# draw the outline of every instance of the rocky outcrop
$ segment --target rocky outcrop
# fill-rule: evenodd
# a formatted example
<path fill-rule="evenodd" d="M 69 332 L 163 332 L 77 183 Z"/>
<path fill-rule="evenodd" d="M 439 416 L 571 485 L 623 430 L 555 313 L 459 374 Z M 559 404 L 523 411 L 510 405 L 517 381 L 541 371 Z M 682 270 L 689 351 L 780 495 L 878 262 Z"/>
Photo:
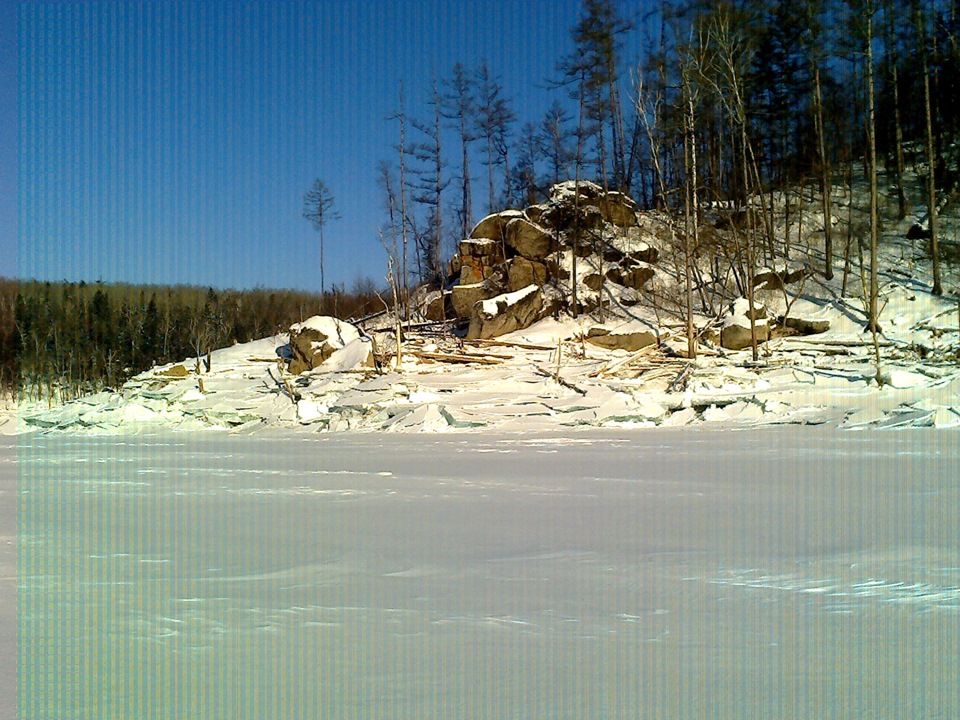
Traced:
<path fill-rule="evenodd" d="M 543 305 L 543 294 L 536 285 L 530 285 L 518 291 L 504 294 L 474 304 L 467 339 L 482 339 L 495 337 L 527 327 L 539 319 Z"/>
<path fill-rule="evenodd" d="M 317 367 L 342 348 L 360 337 L 358 329 L 351 324 L 329 316 L 314 316 L 301 323 L 290 326 L 290 340 L 289 344 L 292 357 L 289 368 L 291 373 L 298 374 Z"/>
<path fill-rule="evenodd" d="M 489 238 L 469 238 L 462 241 L 459 246 L 458 263 L 456 270 L 460 283 L 469 285 L 481 282 L 492 275 L 496 266 L 504 261 L 502 240 Z"/>
<path fill-rule="evenodd" d="M 619 192 L 608 192 L 599 200 L 599 209 L 603 218 L 607 222 L 620 227 L 631 227 L 637 225 L 636 204 L 629 196 Z"/>
<path fill-rule="evenodd" d="M 499 212 L 483 218 L 459 245 L 459 252 L 449 266 L 448 282 L 452 289 L 452 309 L 457 317 L 471 320 L 473 328 L 490 325 L 490 321 L 480 322 L 474 308 L 477 303 L 504 294 L 516 293 L 530 286 L 540 288 L 542 299 L 551 313 L 562 312 L 571 301 L 572 268 L 575 255 L 579 264 L 577 282 L 582 291 L 578 298 L 581 311 L 597 306 L 601 295 L 609 295 L 604 302 L 635 302 L 654 276 L 659 253 L 654 243 L 673 236 L 658 217 L 638 214 L 633 200 L 621 192 L 606 192 L 595 183 L 570 181 L 552 186 L 547 201 L 524 209 Z M 521 321 L 523 314 L 512 313 L 505 326 Z"/>

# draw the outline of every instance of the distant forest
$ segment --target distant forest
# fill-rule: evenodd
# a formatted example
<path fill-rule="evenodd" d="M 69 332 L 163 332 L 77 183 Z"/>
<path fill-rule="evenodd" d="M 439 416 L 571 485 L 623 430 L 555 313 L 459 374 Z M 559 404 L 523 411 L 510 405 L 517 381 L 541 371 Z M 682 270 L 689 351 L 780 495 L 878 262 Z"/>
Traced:
<path fill-rule="evenodd" d="M 0 392 L 25 400 L 47 399 L 66 400 L 108 388 L 116 388 L 133 375 L 152 366 L 203 355 L 213 349 L 264 337 L 287 329 L 289 325 L 316 314 L 333 314 L 348 318 L 358 318 L 384 308 L 371 283 L 358 282 L 352 292 L 340 289 L 322 295 L 303 291 L 258 289 L 242 291 L 180 286 L 169 287 L 72 283 L 21 282 L 0 278 Z"/>

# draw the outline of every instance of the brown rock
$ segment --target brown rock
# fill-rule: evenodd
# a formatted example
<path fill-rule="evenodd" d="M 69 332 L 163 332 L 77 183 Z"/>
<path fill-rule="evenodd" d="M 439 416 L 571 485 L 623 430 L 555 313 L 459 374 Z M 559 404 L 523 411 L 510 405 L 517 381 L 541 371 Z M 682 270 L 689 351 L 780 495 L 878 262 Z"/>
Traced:
<path fill-rule="evenodd" d="M 449 313 L 447 313 L 450 297 L 450 293 L 442 293 L 438 290 L 429 295 L 425 302 L 423 313 L 425 318 L 431 321 L 438 322 L 450 319 Z"/>
<path fill-rule="evenodd" d="M 535 224 L 539 224 L 550 206 L 543 204 L 535 205 L 527 207 L 524 211 L 524 215 L 526 219 Z"/>
<path fill-rule="evenodd" d="M 628 270 L 622 274 L 622 280 L 620 284 L 626 287 L 638 290 L 643 290 L 645 285 L 653 278 L 655 273 L 653 269 L 647 266 L 639 266 Z"/>
<path fill-rule="evenodd" d="M 544 258 L 556 249 L 555 239 L 543 228 L 524 219 L 513 219 L 506 226 L 505 233 L 506 243 L 519 254 L 529 259 L 539 260 Z"/>
<path fill-rule="evenodd" d="M 609 192 L 600 201 L 599 208 L 604 220 L 609 223 L 622 227 L 637 226 L 636 205 L 632 199 L 620 192 Z"/>
<path fill-rule="evenodd" d="M 794 329 L 801 335 L 806 335 L 819 334 L 825 332 L 830 329 L 830 321 L 826 319 L 815 320 L 793 317 L 788 317 L 783 320 L 784 326 Z"/>
<path fill-rule="evenodd" d="M 289 344 L 292 356 L 291 372 L 299 372 L 303 370 L 315 368 L 346 344 L 360 337 L 359 331 L 351 324 L 329 316 L 314 316 L 303 322 L 290 326 L 290 340 Z"/>
<path fill-rule="evenodd" d="M 471 284 L 453 286 L 451 293 L 451 298 L 454 312 L 458 318 L 470 318 L 472 315 L 473 307 L 476 302 L 496 296 L 498 293 L 496 289 L 491 287 L 483 282 Z"/>
<path fill-rule="evenodd" d="M 539 262 L 529 260 L 521 256 L 508 260 L 508 287 L 510 291 L 519 290 L 529 285 L 543 286 L 547 278 L 547 269 L 545 265 Z"/>
<path fill-rule="evenodd" d="M 618 332 L 599 327 L 594 327 L 589 330 L 585 339 L 591 344 L 611 350 L 620 349 L 633 352 L 653 344 L 657 341 L 656 334 L 650 331 L 640 331 Z"/>
<path fill-rule="evenodd" d="M 469 339 L 482 339 L 495 337 L 527 327 L 539 319 L 543 304 L 543 296 L 541 290 L 533 284 L 516 292 L 496 296 L 474 305 L 467 337 Z"/>
<path fill-rule="evenodd" d="M 720 335 L 720 343 L 722 347 L 733 350 L 740 350 L 752 346 L 751 331 L 749 325 L 749 320 L 747 320 L 745 325 L 737 323 L 728 325 L 722 328 Z M 770 336 L 770 329 L 766 320 L 755 320 L 757 340 L 758 343 L 767 341 Z"/>
<path fill-rule="evenodd" d="M 492 263 L 502 261 L 503 257 L 502 250 L 502 244 L 499 239 L 485 238 L 468 238 L 460 242 L 459 247 L 459 254 L 464 257 L 478 257 L 491 258 Z"/>
<path fill-rule="evenodd" d="M 604 282 L 604 276 L 596 273 L 592 273 L 583 277 L 582 283 L 594 291 L 599 291 Z"/>
<path fill-rule="evenodd" d="M 485 279 L 484 274 L 485 268 L 482 263 L 477 262 L 475 258 L 464 258 L 470 262 L 465 262 L 461 268 L 459 282 L 460 285 L 471 285 L 479 283 Z"/>
<path fill-rule="evenodd" d="M 503 235 L 504 229 L 506 225 L 510 220 L 523 217 L 523 213 L 517 210 L 507 210 L 502 212 L 489 215 L 482 219 L 474 228 L 470 234 L 470 238 L 485 238 L 500 239 Z"/>
<path fill-rule="evenodd" d="M 657 248 L 646 245 L 643 246 L 632 250 L 627 254 L 629 258 L 638 262 L 654 264 L 659 260 L 659 252 Z"/>

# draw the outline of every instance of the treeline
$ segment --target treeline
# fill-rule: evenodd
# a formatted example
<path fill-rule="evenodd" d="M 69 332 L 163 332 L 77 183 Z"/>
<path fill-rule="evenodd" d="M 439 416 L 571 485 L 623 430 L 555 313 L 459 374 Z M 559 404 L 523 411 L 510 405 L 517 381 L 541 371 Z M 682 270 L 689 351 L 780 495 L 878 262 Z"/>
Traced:
<path fill-rule="evenodd" d="M 28 282 L 0 279 L 0 380 L 3 392 L 22 399 L 70 399 L 107 388 L 116 388 L 133 375 L 152 366 L 205 355 L 208 351 L 282 332 L 291 324 L 316 314 L 331 314 L 346 318 L 359 318 L 384 308 L 371 281 L 359 279 L 350 292 L 341 287 L 324 294 L 293 290 L 220 290 L 185 286 L 167 287 L 107 284 Z"/>
<path fill-rule="evenodd" d="M 383 234 L 401 282 L 443 282 L 445 249 L 469 232 L 475 214 L 531 204 L 543 199 L 550 184 L 569 179 L 589 180 L 630 194 L 644 206 L 691 216 L 695 228 L 708 204 L 742 207 L 748 198 L 761 198 L 806 183 L 819 185 L 830 217 L 828 186 L 852 182 L 847 170 L 861 159 L 865 180 L 878 165 L 885 166 L 891 187 L 881 189 L 903 218 L 910 207 L 903 181 L 908 168 L 928 178 L 925 201 L 936 261 L 938 196 L 957 187 L 960 120 L 960 0 L 669 0 L 645 4 L 642 16 L 613 0 L 583 0 L 580 15 L 571 27 L 572 51 L 557 60 L 555 76 L 542 80 L 557 96 L 543 118 L 520 118 L 510 94 L 487 61 L 472 69 L 457 63 L 447 76 L 434 80 L 426 97 L 408 99 L 398 87 L 393 154 L 377 169 L 387 215 Z M 772 221 L 764 208 L 759 249 L 768 255 L 775 252 Z M 828 224 L 822 271 L 832 276 L 835 260 Z M 939 268 L 934 267 L 935 291 L 940 292 Z"/>

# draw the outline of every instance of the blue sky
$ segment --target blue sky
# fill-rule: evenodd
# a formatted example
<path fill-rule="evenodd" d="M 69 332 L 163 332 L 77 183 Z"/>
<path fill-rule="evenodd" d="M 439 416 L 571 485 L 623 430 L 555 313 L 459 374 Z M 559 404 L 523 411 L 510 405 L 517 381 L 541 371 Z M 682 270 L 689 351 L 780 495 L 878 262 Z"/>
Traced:
<path fill-rule="evenodd" d="M 381 283 L 386 267 L 376 230 L 386 220 L 375 178 L 377 161 L 392 158 L 397 129 L 387 118 L 396 108 L 399 81 L 405 82 L 409 115 L 427 115 L 421 106 L 435 72 L 445 78 L 457 60 L 472 69 L 487 57 L 522 120 L 538 121 L 555 95 L 541 86 L 570 47 L 569 30 L 577 18 L 581 0 L 379 0 L 303 2 L 35 2 L 19 4 L 19 55 L 13 58 L 15 3 L 3 3 L 0 74 L 5 101 L 0 116 L 3 154 L 0 165 L 0 274 L 55 280 L 319 288 L 317 234 L 301 216 L 303 194 L 318 176 L 332 189 L 341 218 L 325 228 L 326 281 L 349 284 L 362 273 Z M 10 151 L 19 117 L 18 153 Z M 13 223 L 14 196 L 19 227 Z M 19 69 L 17 90 L 10 87 Z"/>

